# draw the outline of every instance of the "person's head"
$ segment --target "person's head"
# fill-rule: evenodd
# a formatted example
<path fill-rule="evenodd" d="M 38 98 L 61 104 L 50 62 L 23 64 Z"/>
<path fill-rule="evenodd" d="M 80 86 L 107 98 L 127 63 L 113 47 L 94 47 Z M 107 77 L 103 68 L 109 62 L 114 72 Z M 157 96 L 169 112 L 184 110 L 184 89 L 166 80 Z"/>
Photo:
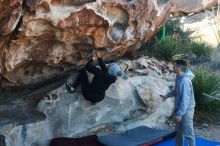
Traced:
<path fill-rule="evenodd" d="M 175 60 L 174 63 L 174 68 L 173 69 L 176 74 L 180 74 L 180 73 L 185 71 L 187 68 L 187 62 L 184 60 Z"/>
<path fill-rule="evenodd" d="M 107 65 L 108 70 L 108 74 L 114 76 L 122 76 L 123 73 L 120 67 L 115 63 L 111 63 Z"/>

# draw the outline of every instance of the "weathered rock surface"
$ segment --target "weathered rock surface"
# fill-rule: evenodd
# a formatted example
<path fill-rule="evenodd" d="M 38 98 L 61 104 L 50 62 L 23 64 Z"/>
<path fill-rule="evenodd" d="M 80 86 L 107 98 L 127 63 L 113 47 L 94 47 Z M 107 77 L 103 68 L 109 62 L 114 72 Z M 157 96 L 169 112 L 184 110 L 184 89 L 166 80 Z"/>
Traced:
<path fill-rule="evenodd" d="M 114 59 L 127 54 L 132 53 L 139 48 L 141 43 L 147 41 L 164 23 L 171 9 L 171 0 L 166 1 L 146 0 L 142 1 L 138 0 L 126 1 L 128 0 L 85 0 L 28 0 L 24 1 L 20 0 L 2 0 L 0 3 L 0 65 L 1 87 L 16 86 L 32 83 L 43 80 L 70 67 L 76 68 L 83 65 L 94 50 L 98 51 L 100 55 L 106 59 Z"/>
<path fill-rule="evenodd" d="M 205 43 L 212 45 L 210 46 L 216 47 L 219 45 L 220 41 L 219 33 L 220 23 L 220 16 L 218 11 L 216 10 L 211 10 L 209 11 L 203 12 L 196 14 L 188 16 L 185 16 L 181 18 L 181 21 L 183 25 L 184 30 L 192 32 L 191 35 L 192 39 L 203 42 L 207 42 Z"/>
<path fill-rule="evenodd" d="M 17 26 L 18 22 L 20 19 L 22 11 L 22 6 L 23 0 L 13 0 L 7 1 L 9 0 L 2 0 L 4 1 L 0 1 L 0 32 L 1 36 L 3 35 L 7 35 L 11 33 L 15 28 Z"/>
<path fill-rule="evenodd" d="M 170 73 L 171 65 L 152 59 L 147 59 L 143 58 L 136 61 L 122 61 L 121 65 L 124 69 L 129 77 L 127 80 L 120 79 L 108 89 L 106 97 L 102 102 L 92 105 L 83 98 L 79 89 L 73 94 L 64 93 L 64 87 L 61 87 L 51 92 L 46 97 L 44 94 L 58 86 L 65 81 L 65 77 L 54 80 L 54 82 L 60 79 L 62 82 L 49 84 L 40 84 L 38 83 L 56 75 L 60 76 L 64 72 L 71 67 L 76 69 L 84 65 L 89 56 L 96 50 L 104 59 L 109 60 L 117 58 L 126 54 L 131 54 L 138 49 L 141 43 L 146 41 L 162 26 L 170 12 L 171 8 L 171 0 L 116 0 L 13 0 L 0 0 L 0 88 L 16 86 L 27 85 L 24 91 L 16 88 L 16 92 L 0 92 L 0 136 L 0 144 L 9 146 L 46 146 L 49 140 L 55 137 L 67 136 L 68 137 L 87 135 L 91 133 L 101 133 L 107 130 L 116 132 L 121 131 L 142 125 L 153 127 L 161 127 L 168 116 L 171 115 L 173 107 L 173 99 L 162 102 L 158 95 L 166 93 L 174 78 L 174 74 Z M 210 7 L 216 5 L 216 0 L 208 1 L 189 1 L 174 1 L 173 12 L 183 12 L 188 13 L 201 11 Z"/>
<path fill-rule="evenodd" d="M 173 7 L 171 11 L 171 12 L 176 13 L 195 13 L 207 10 L 212 8 L 213 7 L 218 5 L 218 0 L 173 0 Z"/>
<path fill-rule="evenodd" d="M 141 58 L 133 61 L 120 61 L 120 65 L 126 73 L 128 79 L 119 78 L 115 84 L 111 85 L 107 91 L 105 99 L 99 103 L 93 105 L 82 97 L 80 89 L 78 89 L 72 94 L 64 92 L 64 86 L 61 87 L 49 93 L 48 96 L 37 105 L 37 109 L 46 114 L 46 120 L 36 123 L 26 124 L 27 120 L 23 121 L 23 125 L 16 125 L 19 124 L 15 119 L 9 124 L 0 127 L 0 135 L 5 135 L 6 146 L 46 146 L 50 139 L 57 137 L 75 137 L 93 134 L 99 134 L 122 131 L 143 125 L 153 127 L 162 128 L 166 119 L 171 115 L 174 106 L 173 99 L 169 99 L 165 102 L 158 96 L 161 94 L 165 94 L 169 90 L 169 86 L 174 84 L 173 83 L 175 75 L 171 72 L 172 68 L 172 65 L 152 58 Z M 69 79 L 70 80 L 75 79 L 75 74 Z M 18 117 L 23 115 L 16 111 Z M 4 107 L 0 106 L 0 110 Z"/>

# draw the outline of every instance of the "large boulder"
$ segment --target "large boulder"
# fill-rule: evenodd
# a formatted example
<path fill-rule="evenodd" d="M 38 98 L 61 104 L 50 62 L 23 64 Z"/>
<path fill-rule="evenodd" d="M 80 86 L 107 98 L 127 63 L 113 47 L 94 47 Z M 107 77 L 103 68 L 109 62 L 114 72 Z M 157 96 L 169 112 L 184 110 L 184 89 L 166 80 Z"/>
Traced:
<path fill-rule="evenodd" d="M 174 105 L 173 103 L 174 99 L 169 99 L 165 102 L 158 96 L 161 94 L 165 94 L 169 91 L 169 86 L 173 85 L 175 76 L 172 72 L 172 65 L 152 58 L 142 58 L 132 61 L 120 61 L 120 65 L 126 73 L 127 79 L 118 78 L 118 80 L 107 90 L 105 99 L 102 101 L 94 105 L 84 99 L 79 88 L 75 93 L 71 94 L 65 92 L 65 87 L 64 86 L 52 91 L 37 105 L 36 109 L 42 112 L 46 115 L 46 119 L 43 121 L 31 123 L 33 119 L 38 116 L 32 112 L 33 116 L 29 117 L 28 115 L 24 118 L 24 113 L 28 114 L 29 108 L 21 110 L 23 108 L 14 108 L 15 106 L 6 107 L 5 105 L 0 106 L 0 110 L 8 111 L 6 115 L 1 116 L 0 120 L 7 120 L 10 122 L 1 125 L 0 134 L 5 136 L 6 146 L 46 146 L 51 139 L 57 137 L 76 137 L 94 134 L 102 134 L 112 132 L 119 132 L 143 125 L 151 127 L 164 128 L 165 121 L 172 113 Z M 27 99 L 22 102 L 11 102 L 18 106 L 18 103 L 27 103 Z M 77 74 L 74 74 L 69 80 L 75 79 L 76 75 Z M 14 117 L 9 115 L 14 115 Z M 16 116 L 18 120 L 15 119 Z"/>
<path fill-rule="evenodd" d="M 40 81 L 59 73 L 70 67 L 77 68 L 85 64 L 88 57 L 96 51 L 104 58 L 109 60 L 117 58 L 126 54 L 131 54 L 139 48 L 142 43 L 150 39 L 152 35 L 162 27 L 171 10 L 172 0 L 163 1 L 147 0 L 142 1 L 138 0 L 126 1 L 128 0 L 89 0 L 85 1 L 79 0 L 27 0 L 24 1 L 20 0 L 2 0 L 0 3 L 0 50 L 1 56 L 0 60 L 0 74 L 2 78 L 1 82 L 2 87 L 23 85 Z"/>
<path fill-rule="evenodd" d="M 212 10 L 204 12 L 188 16 L 185 16 L 180 19 L 182 19 L 181 22 L 185 31 L 190 31 L 191 33 L 191 38 L 194 40 L 204 42 L 214 47 L 214 48 L 218 46 L 220 42 L 219 27 L 220 29 L 220 16 L 217 10 Z"/>

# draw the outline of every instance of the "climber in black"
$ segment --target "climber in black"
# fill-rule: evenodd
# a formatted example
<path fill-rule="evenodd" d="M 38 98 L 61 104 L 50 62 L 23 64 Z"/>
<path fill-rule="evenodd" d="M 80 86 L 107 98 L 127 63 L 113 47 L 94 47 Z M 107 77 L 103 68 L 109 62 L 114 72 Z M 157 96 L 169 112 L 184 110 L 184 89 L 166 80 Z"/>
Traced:
<path fill-rule="evenodd" d="M 114 84 L 118 76 L 120 76 L 123 74 L 122 71 L 118 65 L 114 63 L 107 65 L 103 62 L 102 58 L 99 58 L 97 54 L 98 61 L 100 66 L 100 68 L 97 67 L 93 65 L 93 61 L 97 58 L 94 57 L 88 61 L 85 68 L 80 70 L 80 72 L 75 81 L 72 85 L 68 82 L 66 84 L 67 90 L 71 93 L 73 93 L 76 87 L 80 84 L 81 84 L 82 91 L 84 98 L 94 103 L 99 102 L 104 99 L 105 95 L 105 92 L 113 82 Z M 91 73 L 94 74 L 94 79 L 93 77 L 92 83 L 89 83 L 89 80 L 87 75 L 86 70 Z"/>

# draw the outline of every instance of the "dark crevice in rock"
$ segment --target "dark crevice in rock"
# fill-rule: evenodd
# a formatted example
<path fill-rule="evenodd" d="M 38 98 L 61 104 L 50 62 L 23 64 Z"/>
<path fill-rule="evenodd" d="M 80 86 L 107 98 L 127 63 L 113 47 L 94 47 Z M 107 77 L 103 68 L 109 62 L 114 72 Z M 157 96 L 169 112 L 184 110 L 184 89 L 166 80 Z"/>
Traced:
<path fill-rule="evenodd" d="M 51 78 L 34 84 L 30 84 L 22 86 L 17 87 L 11 87 L 1 91 L 0 94 L 0 105 L 6 104 L 12 101 L 25 98 L 25 99 L 34 98 L 38 96 L 38 95 L 42 95 L 46 94 L 51 91 L 55 89 L 56 89 L 64 84 L 72 71 L 73 70 L 71 70 L 58 74 Z"/>
<path fill-rule="evenodd" d="M 0 146 L 6 146 L 5 139 L 6 138 L 2 135 L 0 135 Z"/>
<path fill-rule="evenodd" d="M 24 5 L 22 6 L 30 8 L 31 11 L 34 10 L 36 5 L 40 3 L 39 2 L 42 0 L 24 0 Z"/>
<path fill-rule="evenodd" d="M 21 125 L 38 122 L 46 119 L 46 115 L 43 113 L 36 110 L 37 105 L 39 102 L 43 97 L 44 96 L 40 95 L 38 97 L 34 97 L 39 99 L 24 100 L 20 99 L 17 100 L 4 105 L 1 105 L 0 108 L 0 126 L 8 124 L 13 123 L 17 125 Z"/>
<path fill-rule="evenodd" d="M 51 91 L 56 89 L 64 84 L 69 76 L 72 72 L 74 70 L 68 70 L 55 76 L 47 80 L 36 83 L 23 86 L 16 87 L 12 87 L 7 90 L 2 90 L 0 93 L 0 125 L 4 125 L 8 124 L 13 123 L 17 125 L 21 125 L 38 122 L 46 119 L 46 115 L 45 114 L 41 112 L 36 110 L 38 103 L 43 99 L 45 95 Z M 57 97 L 56 95 L 52 95 L 51 99 L 56 99 Z"/>
<path fill-rule="evenodd" d="M 30 62 L 32 63 L 24 63 L 19 66 L 17 66 L 17 68 L 3 76 L 2 87 L 4 87 L 6 88 L 10 86 L 20 86 L 32 83 L 34 84 L 45 80 L 58 74 L 63 72 L 65 66 L 61 64 L 62 65 L 52 66 L 47 64 L 34 61 Z"/>
<path fill-rule="evenodd" d="M 23 18 L 22 20 L 23 17 L 21 16 L 15 28 L 11 34 L 10 36 L 11 40 L 16 40 L 17 38 L 17 34 L 19 33 L 19 29 L 23 22 Z"/>
<path fill-rule="evenodd" d="M 88 3 L 96 2 L 96 0 L 52 0 L 52 4 L 61 4 L 66 5 L 77 6 L 81 6 Z"/>

